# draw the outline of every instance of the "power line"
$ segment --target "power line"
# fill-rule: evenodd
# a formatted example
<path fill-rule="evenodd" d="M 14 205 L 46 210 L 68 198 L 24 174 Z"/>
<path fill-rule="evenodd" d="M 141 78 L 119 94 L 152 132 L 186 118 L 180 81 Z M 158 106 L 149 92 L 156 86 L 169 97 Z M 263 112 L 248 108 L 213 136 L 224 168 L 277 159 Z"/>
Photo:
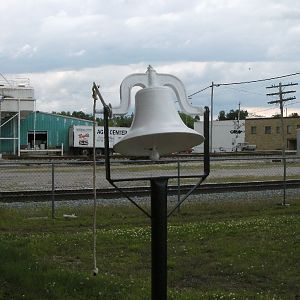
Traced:
<path fill-rule="evenodd" d="M 207 89 L 212 87 L 212 85 L 208 86 L 190 95 L 188 95 L 188 98 L 190 98 L 195 95 Z"/>
<path fill-rule="evenodd" d="M 287 103 L 286 106 L 294 105 L 295 104 L 300 103 L 300 101 L 295 101 L 291 103 Z"/>
<path fill-rule="evenodd" d="M 224 86 L 234 85 L 247 84 L 261 82 L 273 80 L 277 79 L 284 78 L 297 75 L 300 75 L 300 72 L 294 72 L 296 73 L 292 73 L 284 75 L 273 77 L 261 79 L 254 80 L 248 81 L 235 82 L 227 83 L 219 83 L 217 84 L 213 83 L 213 84 L 202 89 L 193 93 L 187 97 L 189 98 L 207 89 L 212 87 L 212 85 L 217 86 L 215 87 Z"/>
<path fill-rule="evenodd" d="M 247 81 L 237 82 L 225 83 L 215 84 L 215 86 L 222 86 L 235 85 L 244 84 L 255 83 L 260 82 L 273 80 L 277 79 L 284 78 L 297 75 L 300 75 L 300 72 L 295 72 L 297 73 L 293 73 L 280 76 L 267 78 L 255 80 Z"/>
<path fill-rule="evenodd" d="M 232 87 L 225 86 L 224 88 L 227 89 L 233 90 L 235 91 L 242 92 L 250 94 L 258 95 L 261 96 L 265 96 L 265 94 L 253 92 L 241 89 L 232 88 Z"/>
<path fill-rule="evenodd" d="M 256 113 L 266 112 L 264 111 L 274 110 L 274 108 L 270 108 L 266 109 L 260 110 L 253 112 L 253 113 L 257 114 Z"/>
<path fill-rule="evenodd" d="M 256 114 L 267 111 L 273 110 L 276 108 L 266 108 L 268 109 L 264 109 L 251 112 L 251 114 Z M 298 103 L 300 103 L 300 101 L 293 101 L 295 102 L 285 104 L 285 106 L 289 106 L 294 105 Z"/>

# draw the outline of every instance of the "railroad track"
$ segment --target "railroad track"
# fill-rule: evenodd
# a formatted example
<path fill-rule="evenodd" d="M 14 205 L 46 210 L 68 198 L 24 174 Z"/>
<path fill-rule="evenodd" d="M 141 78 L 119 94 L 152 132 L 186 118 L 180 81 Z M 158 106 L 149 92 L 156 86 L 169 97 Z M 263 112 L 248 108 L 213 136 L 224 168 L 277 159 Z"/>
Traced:
<path fill-rule="evenodd" d="M 56 201 L 68 200 L 89 199 L 93 198 L 93 189 L 79 189 L 77 190 L 55 190 L 54 192 L 50 191 L 31 191 L 9 192 L 0 192 L 0 202 L 27 202 L 31 201 L 40 202 L 50 201 L 54 199 Z M 274 190 L 283 189 L 283 181 L 253 181 L 251 182 L 229 183 L 211 183 L 203 184 L 194 191 L 193 194 L 208 193 L 221 193 L 240 192 L 251 191 Z M 97 189 L 97 198 L 119 198 L 124 197 L 124 194 L 131 196 L 145 196 L 150 194 L 150 187 L 128 187 L 126 188 L 122 188 L 123 194 L 119 192 L 114 188 L 102 189 Z M 287 189 L 293 189 L 300 188 L 300 180 L 287 180 L 286 185 Z M 171 184 L 168 188 L 169 195 L 178 195 L 178 187 Z M 191 189 L 194 185 L 181 185 L 179 191 L 183 194 Z"/>

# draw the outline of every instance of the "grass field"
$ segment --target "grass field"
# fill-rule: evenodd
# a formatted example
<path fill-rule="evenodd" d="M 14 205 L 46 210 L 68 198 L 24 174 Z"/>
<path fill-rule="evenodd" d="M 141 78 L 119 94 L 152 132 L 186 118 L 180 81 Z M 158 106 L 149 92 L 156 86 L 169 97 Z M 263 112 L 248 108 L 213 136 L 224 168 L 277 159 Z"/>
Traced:
<path fill-rule="evenodd" d="M 150 251 L 150 220 L 131 205 L 112 206 L 98 206 L 97 221 L 97 263 L 100 273 L 96 276 L 92 276 L 93 261 L 92 252 L 92 207 L 57 208 L 57 217 L 54 221 L 50 217 L 50 208 L 38 209 L 0 209 L 0 299 L 150 299 L 150 274 L 151 270 Z M 246 202 L 238 201 L 232 202 L 196 203 L 184 204 L 179 214 L 173 216 L 169 219 L 168 234 L 168 299 L 300 299 L 300 199 L 289 199 L 290 207 L 277 206 L 279 199 L 266 200 L 262 199 Z M 77 219 L 66 219 L 61 216 L 65 213 L 78 215 Z"/>

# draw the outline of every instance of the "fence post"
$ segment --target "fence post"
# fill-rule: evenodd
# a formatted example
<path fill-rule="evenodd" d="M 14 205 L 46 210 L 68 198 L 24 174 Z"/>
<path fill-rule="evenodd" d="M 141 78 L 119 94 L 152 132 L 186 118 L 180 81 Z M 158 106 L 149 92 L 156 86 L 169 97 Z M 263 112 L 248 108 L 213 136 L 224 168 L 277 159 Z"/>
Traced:
<path fill-rule="evenodd" d="M 56 218 L 55 217 L 55 183 L 54 168 L 54 164 L 52 161 L 52 219 Z"/>
<path fill-rule="evenodd" d="M 297 130 L 297 155 L 300 156 L 300 128 L 298 129 Z"/>
<path fill-rule="evenodd" d="M 178 180 L 177 181 L 178 187 L 178 191 L 177 200 L 179 204 L 180 200 L 181 196 L 180 181 L 180 161 L 178 157 L 177 164 L 177 172 L 178 170 L 177 174 L 178 178 L 177 176 Z M 180 205 L 179 205 L 177 211 L 179 214 L 180 210 Z"/>

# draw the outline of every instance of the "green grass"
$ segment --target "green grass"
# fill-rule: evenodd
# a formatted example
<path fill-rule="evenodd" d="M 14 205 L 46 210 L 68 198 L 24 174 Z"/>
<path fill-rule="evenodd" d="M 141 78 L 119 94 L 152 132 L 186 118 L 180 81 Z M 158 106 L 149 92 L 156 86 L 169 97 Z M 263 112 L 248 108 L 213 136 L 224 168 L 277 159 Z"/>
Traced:
<path fill-rule="evenodd" d="M 150 252 L 150 221 L 131 205 L 111 206 L 98 206 L 97 215 L 97 263 L 100 273 L 96 276 L 92 276 L 93 261 L 92 252 L 92 207 L 61 208 L 56 211 L 56 220 L 50 220 L 50 209 L 0 209 L 0 299 L 150 299 L 150 273 L 151 269 Z M 277 205 L 280 199 L 261 199 L 245 202 L 240 201 L 217 203 L 188 203 L 182 206 L 180 213 L 169 218 L 168 235 L 168 291 L 169 299 L 296 299 L 300 294 L 300 202 L 298 198 L 287 201 L 292 204 L 288 207 Z M 76 213 L 77 219 L 62 219 L 64 213 Z M 47 215 L 48 219 L 38 218 Z"/>

